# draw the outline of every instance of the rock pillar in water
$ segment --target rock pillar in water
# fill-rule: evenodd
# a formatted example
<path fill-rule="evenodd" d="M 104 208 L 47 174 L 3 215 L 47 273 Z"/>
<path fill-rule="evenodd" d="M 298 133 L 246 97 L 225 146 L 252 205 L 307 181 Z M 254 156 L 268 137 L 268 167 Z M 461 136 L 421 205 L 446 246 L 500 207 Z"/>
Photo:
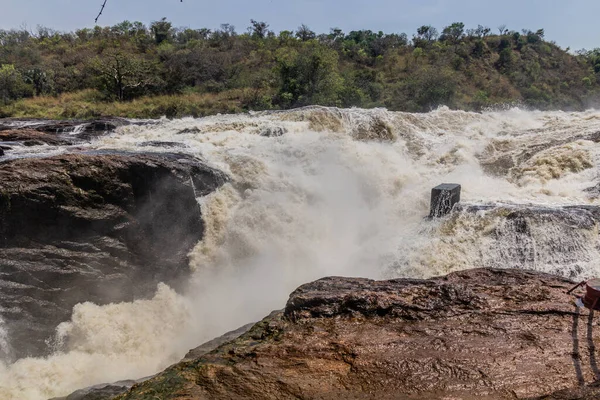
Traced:
<path fill-rule="evenodd" d="M 458 184 L 442 184 L 433 188 L 431 194 L 430 214 L 429 217 L 434 218 L 441 217 L 451 212 L 454 205 L 460 201 L 461 186 Z"/>

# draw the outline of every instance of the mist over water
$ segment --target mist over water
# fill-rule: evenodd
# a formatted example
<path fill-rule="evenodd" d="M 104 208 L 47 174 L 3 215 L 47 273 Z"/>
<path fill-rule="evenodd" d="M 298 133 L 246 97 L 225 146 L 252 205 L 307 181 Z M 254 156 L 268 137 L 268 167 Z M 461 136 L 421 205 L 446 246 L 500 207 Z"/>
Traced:
<path fill-rule="evenodd" d="M 150 375 L 181 359 L 188 350 L 231 329 L 262 318 L 272 310 L 283 308 L 290 292 L 303 283 L 330 275 L 358 276 L 378 279 L 396 277 L 429 277 L 461 269 L 485 266 L 534 269 L 578 279 L 600 273 L 594 261 L 600 258 L 597 224 L 583 212 L 575 214 L 571 211 L 505 218 L 525 205 L 554 210 L 567 205 L 599 205 L 593 191 L 586 190 L 598 184 L 600 112 L 571 113 L 526 111 L 518 109 L 473 113 L 441 109 L 425 114 L 392 113 L 381 109 L 371 110 L 312 107 L 293 111 L 159 121 L 147 126 L 127 126 L 89 146 L 94 148 L 139 151 L 174 151 L 165 147 L 142 147 L 146 141 L 176 142 L 186 146 L 176 150 L 191 154 L 226 172 L 232 180 L 216 192 L 199 200 L 206 226 L 205 237 L 190 254 L 191 281 L 183 294 L 160 284 L 153 299 L 103 306 L 84 303 L 75 307 L 72 320 L 58 326 L 54 354 L 44 359 L 23 359 L 9 365 L 0 365 L 0 399 L 45 399 L 95 384 Z M 477 211 L 462 210 L 440 221 L 427 221 L 430 189 L 443 181 L 463 184 L 462 202 L 483 207 Z M 0 320 L 0 354 L 10 348 Z M 21 156 L 30 155 L 31 149 L 23 148 Z"/>
<path fill-rule="evenodd" d="M 6 329 L 4 320 L 0 316 L 0 360 L 10 360 L 11 356 L 12 350 L 9 343 L 8 333 Z"/>

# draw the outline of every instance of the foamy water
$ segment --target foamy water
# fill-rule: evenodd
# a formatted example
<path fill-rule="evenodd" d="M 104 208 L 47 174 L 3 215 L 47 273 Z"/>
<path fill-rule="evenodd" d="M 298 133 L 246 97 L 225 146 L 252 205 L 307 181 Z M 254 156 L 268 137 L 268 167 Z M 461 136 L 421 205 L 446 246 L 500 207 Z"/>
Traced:
<path fill-rule="evenodd" d="M 181 358 L 189 348 L 283 307 L 290 292 L 300 284 L 326 276 L 335 275 L 383 278 L 402 276 L 427 277 L 461 269 L 482 266 L 524 267 L 578 278 L 600 273 L 597 228 L 584 229 L 548 222 L 532 223 L 527 235 L 515 236 L 499 208 L 473 213 L 461 213 L 443 221 L 427 221 L 430 188 L 445 181 L 463 184 L 462 201 L 474 204 L 531 204 L 548 207 L 576 204 L 600 204 L 585 189 L 597 184 L 600 147 L 592 135 L 600 130 L 600 113 L 533 112 L 514 109 L 480 114 L 440 109 L 427 114 L 394 113 L 383 110 L 342 110 L 317 107 L 284 112 L 161 121 L 149 126 L 126 126 L 88 147 L 137 151 L 167 151 L 161 148 L 139 146 L 148 141 L 174 141 L 186 146 L 176 150 L 194 155 L 229 174 L 231 182 L 201 200 L 207 235 L 190 253 L 190 266 L 194 272 L 187 292 L 179 295 L 162 284 L 153 299 L 100 307 L 88 303 L 76 306 L 72 320 L 58 327 L 54 355 L 44 359 L 26 359 L 0 367 L 0 399 L 46 399 L 97 383 L 150 376 Z M 554 246 L 560 238 L 563 251 Z M 3 336 L 0 322 L 0 350 Z"/>

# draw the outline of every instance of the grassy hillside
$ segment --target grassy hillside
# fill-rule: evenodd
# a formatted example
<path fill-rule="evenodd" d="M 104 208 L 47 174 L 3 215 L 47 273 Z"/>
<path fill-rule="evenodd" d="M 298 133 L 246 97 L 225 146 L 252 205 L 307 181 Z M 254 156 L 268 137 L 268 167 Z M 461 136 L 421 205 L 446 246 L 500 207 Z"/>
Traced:
<path fill-rule="evenodd" d="M 466 30 L 463 24 L 455 23 L 443 29 L 441 34 L 432 26 L 422 26 L 409 41 L 408 35 L 366 31 L 343 32 L 333 28 L 330 33 L 318 35 L 304 25 L 294 31 L 271 32 L 265 23 L 254 21 L 245 33 L 239 34 L 228 24 L 215 31 L 204 29 L 175 29 L 164 19 L 147 26 L 126 21 L 111 27 L 97 27 L 65 33 L 40 27 L 36 33 L 0 30 L 0 116 L 67 118 L 85 118 L 110 114 L 130 117 L 193 116 L 249 110 L 281 109 L 313 104 L 347 107 L 386 107 L 392 110 L 427 111 L 440 105 L 475 111 L 496 104 L 519 102 L 537 108 L 581 109 L 593 105 L 599 94 L 600 51 L 581 52 L 576 56 L 545 40 L 543 30 L 515 32 L 502 29 L 497 35 L 484 27 Z"/>

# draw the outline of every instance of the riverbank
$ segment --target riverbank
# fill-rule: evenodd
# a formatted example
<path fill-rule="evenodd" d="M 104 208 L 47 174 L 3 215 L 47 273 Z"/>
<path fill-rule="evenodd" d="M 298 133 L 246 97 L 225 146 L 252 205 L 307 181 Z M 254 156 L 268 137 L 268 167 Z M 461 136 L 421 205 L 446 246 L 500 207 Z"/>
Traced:
<path fill-rule="evenodd" d="M 195 93 L 172 95 L 146 96 L 129 101 L 121 102 L 117 101 L 109 102 L 100 100 L 100 93 L 93 89 L 89 89 L 74 93 L 67 93 L 57 96 L 42 96 L 20 100 L 0 108 L 0 117 L 23 118 L 39 118 L 56 120 L 69 119 L 90 119 L 108 115 L 117 117 L 145 119 L 167 117 L 171 118 L 188 116 L 197 117 L 219 114 L 239 113 L 245 111 L 243 106 L 244 96 L 248 93 L 244 90 L 232 90 L 216 94 L 207 93 L 201 94 Z"/>

